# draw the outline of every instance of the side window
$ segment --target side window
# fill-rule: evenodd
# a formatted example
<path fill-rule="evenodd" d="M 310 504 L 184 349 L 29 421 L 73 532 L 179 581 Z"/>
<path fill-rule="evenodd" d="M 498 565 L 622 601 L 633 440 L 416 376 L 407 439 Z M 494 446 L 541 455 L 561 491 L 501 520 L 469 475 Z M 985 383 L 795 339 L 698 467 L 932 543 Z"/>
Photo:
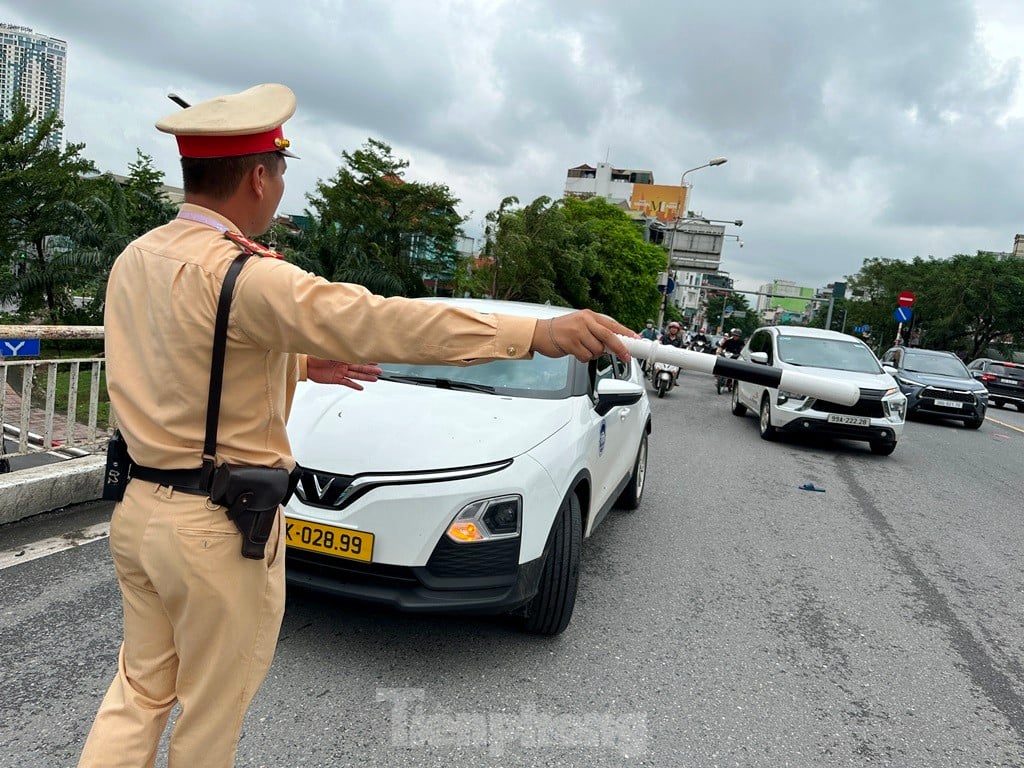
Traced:
<path fill-rule="evenodd" d="M 598 357 L 597 360 L 591 363 L 591 369 L 592 387 L 595 392 L 598 384 L 601 380 L 615 378 L 615 359 L 613 355 L 606 353 Z"/>
<path fill-rule="evenodd" d="M 615 378 L 623 380 L 629 380 L 631 371 L 630 366 L 615 355 L 610 355 Z"/>
<path fill-rule="evenodd" d="M 769 333 L 764 331 L 755 332 L 749 343 L 749 349 L 751 353 L 756 352 L 766 352 L 768 359 L 768 363 L 772 365 L 773 359 L 773 354 L 772 350 L 771 337 Z"/>

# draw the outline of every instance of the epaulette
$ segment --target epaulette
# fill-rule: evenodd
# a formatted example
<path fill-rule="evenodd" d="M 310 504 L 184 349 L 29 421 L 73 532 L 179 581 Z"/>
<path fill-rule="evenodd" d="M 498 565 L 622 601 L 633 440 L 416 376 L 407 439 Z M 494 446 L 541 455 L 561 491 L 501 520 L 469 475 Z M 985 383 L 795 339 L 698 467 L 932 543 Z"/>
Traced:
<path fill-rule="evenodd" d="M 238 233 L 228 231 L 224 232 L 225 237 L 240 247 L 247 252 L 260 257 L 268 257 L 283 260 L 283 255 L 264 246 Z"/>

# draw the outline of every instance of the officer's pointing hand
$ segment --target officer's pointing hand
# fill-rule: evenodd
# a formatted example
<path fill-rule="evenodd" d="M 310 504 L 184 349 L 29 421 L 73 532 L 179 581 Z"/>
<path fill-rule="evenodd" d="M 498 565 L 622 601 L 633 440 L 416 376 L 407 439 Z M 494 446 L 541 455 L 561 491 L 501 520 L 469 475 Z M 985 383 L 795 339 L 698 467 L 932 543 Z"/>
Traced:
<path fill-rule="evenodd" d="M 358 381 L 376 382 L 383 370 L 375 364 L 353 364 L 323 359 L 310 356 L 307 359 L 307 379 L 315 382 L 329 384 L 338 384 L 362 391 L 363 387 Z"/>
<path fill-rule="evenodd" d="M 538 320 L 531 344 L 531 351 L 550 357 L 572 355 L 583 363 L 597 358 L 607 348 L 622 359 L 628 361 L 630 356 L 618 334 L 633 338 L 639 338 L 635 332 L 607 316 L 586 309 L 544 320 Z"/>

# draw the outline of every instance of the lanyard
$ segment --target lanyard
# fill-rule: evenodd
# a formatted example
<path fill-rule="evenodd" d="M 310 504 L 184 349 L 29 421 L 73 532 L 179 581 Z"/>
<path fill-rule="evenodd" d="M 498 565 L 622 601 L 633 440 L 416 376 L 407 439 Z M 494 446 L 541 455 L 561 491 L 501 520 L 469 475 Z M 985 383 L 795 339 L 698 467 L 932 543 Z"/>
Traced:
<path fill-rule="evenodd" d="M 199 213 L 183 210 L 179 211 L 176 218 L 180 219 L 184 219 L 207 225 L 223 233 L 228 231 L 228 227 L 216 220 L 212 218 Z"/>

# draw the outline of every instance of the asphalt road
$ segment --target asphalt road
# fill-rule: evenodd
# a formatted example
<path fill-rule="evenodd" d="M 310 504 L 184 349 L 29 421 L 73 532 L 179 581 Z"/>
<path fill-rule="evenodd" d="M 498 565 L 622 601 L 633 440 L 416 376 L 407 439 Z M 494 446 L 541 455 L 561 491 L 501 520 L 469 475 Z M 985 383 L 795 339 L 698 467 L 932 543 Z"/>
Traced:
<path fill-rule="evenodd" d="M 570 629 L 556 640 L 519 635 L 502 620 L 410 616 L 292 592 L 274 667 L 246 719 L 237 766 L 813 766 L 1024 766 L 1024 535 L 1020 502 L 1024 413 L 994 410 L 979 432 L 943 422 L 911 422 L 892 457 L 875 457 L 861 443 L 762 442 L 753 417 L 735 418 L 707 376 L 683 374 L 683 387 L 654 402 L 655 421 L 645 502 L 636 513 L 614 512 L 586 545 L 580 596 Z M 0 768 L 72 765 L 114 667 L 119 639 L 119 599 L 105 543 L 92 543 L 0 570 Z M 96 505 L 0 528 L 0 552 L 109 518 L 108 506 Z M 808 481 L 825 492 L 799 490 Z"/>

